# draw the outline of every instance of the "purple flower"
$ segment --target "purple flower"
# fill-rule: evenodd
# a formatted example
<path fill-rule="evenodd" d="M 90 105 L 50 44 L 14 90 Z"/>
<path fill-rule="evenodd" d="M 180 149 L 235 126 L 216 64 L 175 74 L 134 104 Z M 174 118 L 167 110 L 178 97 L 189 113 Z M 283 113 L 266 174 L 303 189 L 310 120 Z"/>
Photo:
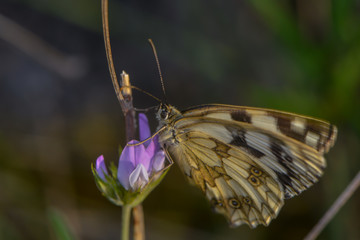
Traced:
<path fill-rule="evenodd" d="M 119 161 L 117 176 L 119 182 L 126 190 L 135 191 L 143 189 L 148 183 L 152 176 L 163 169 L 165 165 L 165 155 L 158 142 L 158 136 L 156 136 L 140 144 L 140 142 L 136 140 L 132 140 L 126 145 L 121 154 Z M 139 129 L 140 141 L 143 141 L 151 137 L 150 129 L 147 118 L 145 114 L 139 114 Z M 96 171 L 99 177 L 104 181 L 106 181 L 104 174 L 108 175 L 108 173 L 104 163 L 104 158 L 101 154 L 96 161 Z"/>
<path fill-rule="evenodd" d="M 97 158 L 96 163 L 96 170 L 100 178 L 104 181 L 106 181 L 104 174 L 107 175 L 108 175 L 108 172 L 106 168 L 103 155 L 101 155 Z"/>
<path fill-rule="evenodd" d="M 128 190 L 130 189 L 135 191 L 142 188 L 149 182 L 149 178 L 152 173 L 158 171 L 162 169 L 164 165 L 165 155 L 161 149 L 158 142 L 158 136 L 156 136 L 143 143 L 138 145 L 133 145 L 140 142 L 135 140 L 130 141 L 123 151 L 120 157 L 117 176 L 120 182 L 125 189 Z M 150 130 L 147 118 L 145 114 L 139 114 L 139 129 L 140 141 L 143 141 L 150 137 Z"/>

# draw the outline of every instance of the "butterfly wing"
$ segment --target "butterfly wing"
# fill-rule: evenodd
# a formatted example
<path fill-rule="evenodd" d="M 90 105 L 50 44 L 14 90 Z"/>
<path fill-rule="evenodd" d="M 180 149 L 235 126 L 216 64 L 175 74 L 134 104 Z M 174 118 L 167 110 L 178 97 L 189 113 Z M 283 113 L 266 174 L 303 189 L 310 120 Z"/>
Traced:
<path fill-rule="evenodd" d="M 285 193 L 285 198 L 289 198 L 301 192 L 313 184 L 321 175 L 326 164 L 323 154 L 327 152 L 334 143 L 337 135 L 337 128 L 329 123 L 321 120 L 305 116 L 275 110 L 235 106 L 225 105 L 206 105 L 193 108 L 183 112 L 183 120 L 192 119 L 199 122 L 209 121 L 217 122 L 219 126 L 230 126 L 227 124 L 235 124 L 235 127 L 227 127 L 225 132 L 230 132 L 232 136 L 221 139 L 226 142 L 232 141 L 234 145 L 241 149 L 252 153 L 253 156 L 265 162 L 272 169 L 283 170 L 276 172 L 278 180 L 282 183 Z M 198 126 L 201 128 L 196 131 L 208 131 L 211 135 L 222 136 L 218 133 L 211 133 L 211 127 Z M 307 176 L 305 179 L 301 178 L 300 184 L 291 180 L 302 176 Z M 182 126 L 186 126 L 187 123 L 179 121 Z"/>
<path fill-rule="evenodd" d="M 222 105 L 206 105 L 188 110 L 183 112 L 183 116 L 172 123 L 171 133 L 159 137 L 169 157 L 178 163 L 180 167 L 188 178 L 201 188 L 217 211 L 225 215 L 231 224 L 235 226 L 245 223 L 254 228 L 259 224 L 268 225 L 271 220 L 276 217 L 283 203 L 283 199 L 295 196 L 315 183 L 321 175 L 326 164 L 323 155 L 333 145 L 336 135 L 336 128 L 328 123 L 320 120 L 303 116 L 272 110 Z"/>
<path fill-rule="evenodd" d="M 247 153 L 240 151 L 225 143 L 200 132 L 196 131 L 191 131 L 186 134 L 186 141 L 181 141 L 182 135 L 178 136 L 180 141 L 178 145 L 169 145 L 166 150 L 168 157 L 178 163 L 180 167 L 191 182 L 198 186 L 206 195 L 215 211 L 224 215 L 228 220 L 232 226 L 237 226 L 243 223 L 247 223 L 250 227 L 255 227 L 259 224 L 268 225 L 277 214 L 283 204 L 283 193 L 281 187 L 276 180 L 260 167 Z"/>
<path fill-rule="evenodd" d="M 290 139 L 295 140 L 301 144 L 305 144 L 316 150 L 319 154 L 328 152 L 335 142 L 337 135 L 337 128 L 328 122 L 318 119 L 302 115 L 285 112 L 276 110 L 238 106 L 215 104 L 208 105 L 203 105 L 190 108 L 182 112 L 182 113 L 185 118 L 192 117 L 197 117 L 212 118 L 220 120 L 233 121 L 240 123 L 248 123 L 260 129 L 266 130 L 277 135 L 282 135 Z"/>

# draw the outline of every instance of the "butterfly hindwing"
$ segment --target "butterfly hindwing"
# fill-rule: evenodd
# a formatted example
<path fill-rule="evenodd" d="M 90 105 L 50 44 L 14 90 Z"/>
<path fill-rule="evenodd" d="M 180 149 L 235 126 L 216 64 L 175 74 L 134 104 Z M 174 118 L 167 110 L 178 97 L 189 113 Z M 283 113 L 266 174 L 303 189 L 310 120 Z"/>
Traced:
<path fill-rule="evenodd" d="M 283 204 L 283 194 L 278 183 L 259 166 L 248 155 L 225 144 L 200 132 L 195 131 L 186 133 L 186 142 L 180 140 L 179 146 L 167 148 L 168 155 L 175 161 L 179 163 L 180 167 L 188 178 L 203 191 L 209 200 L 214 210 L 225 215 L 232 226 L 237 226 L 243 223 L 247 223 L 250 227 L 255 227 L 259 224 L 268 225 L 271 220 L 275 217 Z M 185 137 L 184 135 L 178 137 L 180 138 Z"/>

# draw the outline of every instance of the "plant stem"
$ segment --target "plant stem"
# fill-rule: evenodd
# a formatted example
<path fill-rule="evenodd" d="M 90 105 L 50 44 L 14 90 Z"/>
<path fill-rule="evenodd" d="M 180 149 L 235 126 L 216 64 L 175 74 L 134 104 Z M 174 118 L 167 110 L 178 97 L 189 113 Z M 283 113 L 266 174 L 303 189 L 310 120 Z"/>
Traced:
<path fill-rule="evenodd" d="M 132 99 L 133 101 L 132 95 L 130 79 L 128 74 L 124 70 L 121 74 L 121 81 L 120 83 L 123 90 L 122 91 L 123 100 L 124 104 L 121 106 L 125 106 L 125 109 L 123 108 L 125 118 L 126 132 L 126 141 L 128 142 L 133 139 L 135 139 L 135 112 L 133 106 Z M 133 237 L 134 240 L 145 240 L 145 231 L 144 218 L 143 209 L 141 203 L 133 208 L 133 230 L 134 228 Z"/>
<path fill-rule="evenodd" d="M 130 226 L 131 208 L 132 210 L 131 206 L 125 204 L 122 208 L 122 235 L 121 239 L 124 240 L 128 240 L 129 238 Z"/>
<path fill-rule="evenodd" d="M 135 112 L 133 107 L 131 85 L 130 81 L 129 76 L 125 71 L 122 72 L 121 77 L 121 88 L 120 88 L 116 74 L 115 69 L 113 62 L 110 42 L 110 38 L 108 18 L 108 0 L 101 0 L 102 12 L 102 16 L 103 30 L 104 40 L 109 69 L 110 74 L 116 95 L 118 99 L 125 118 L 126 140 L 128 142 L 135 138 L 135 130 L 136 126 L 135 121 Z M 134 222 L 134 240 L 144 240 L 145 238 L 144 216 L 142 207 L 143 206 L 139 205 L 134 207 L 135 210 L 133 214 Z"/>
<path fill-rule="evenodd" d="M 305 240 L 313 240 L 317 238 L 317 237 L 320 233 L 335 215 L 348 200 L 359 187 L 360 185 L 360 170 L 351 182 L 337 199 L 320 220 L 308 234 L 304 239 Z"/>
<path fill-rule="evenodd" d="M 133 236 L 134 240 L 144 240 L 145 238 L 145 232 L 144 217 L 143 208 L 141 204 L 139 204 L 133 208 Z"/>

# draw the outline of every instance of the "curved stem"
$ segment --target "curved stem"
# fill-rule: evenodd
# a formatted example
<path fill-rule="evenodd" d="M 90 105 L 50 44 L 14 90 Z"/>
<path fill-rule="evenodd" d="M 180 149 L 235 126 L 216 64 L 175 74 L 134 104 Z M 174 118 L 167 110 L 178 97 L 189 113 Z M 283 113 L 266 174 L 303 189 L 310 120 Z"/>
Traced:
<path fill-rule="evenodd" d="M 102 15 L 103 31 L 106 53 L 107 58 L 109 67 L 109 70 L 114 88 L 118 99 L 120 103 L 125 118 L 126 132 L 126 141 L 128 142 L 135 138 L 135 130 L 136 126 L 135 121 L 135 113 L 132 101 L 132 87 L 130 82 L 129 75 L 124 71 L 122 72 L 121 77 L 121 88 L 120 88 L 116 74 L 112 56 L 109 34 L 108 11 L 108 0 L 102 0 Z M 134 222 L 134 240 L 141 240 L 145 239 L 145 235 L 144 218 L 142 206 L 140 205 L 134 207 L 135 211 L 133 212 Z M 129 226 L 125 227 L 123 226 L 123 239 L 128 239 L 129 235 Z M 132 208 L 127 209 L 125 205 L 123 208 L 123 221 L 124 219 L 124 213 L 130 214 Z M 127 219 L 128 222 L 123 222 L 123 224 L 129 224 L 129 219 Z M 128 233 L 127 234 L 126 238 L 124 238 L 124 233 Z"/>
<path fill-rule="evenodd" d="M 122 228 L 121 239 L 124 240 L 128 240 L 129 238 L 130 226 L 131 208 L 132 210 L 131 206 L 127 205 L 123 205 L 122 210 Z"/>
<path fill-rule="evenodd" d="M 120 89 L 113 62 L 111 47 L 109 33 L 108 12 L 108 0 L 102 0 L 101 4 L 102 8 L 102 17 L 103 31 L 105 47 L 109 70 L 113 85 L 114 88 L 118 99 L 120 103 L 123 111 L 125 107 L 123 105 L 124 98 L 120 90 Z"/>

